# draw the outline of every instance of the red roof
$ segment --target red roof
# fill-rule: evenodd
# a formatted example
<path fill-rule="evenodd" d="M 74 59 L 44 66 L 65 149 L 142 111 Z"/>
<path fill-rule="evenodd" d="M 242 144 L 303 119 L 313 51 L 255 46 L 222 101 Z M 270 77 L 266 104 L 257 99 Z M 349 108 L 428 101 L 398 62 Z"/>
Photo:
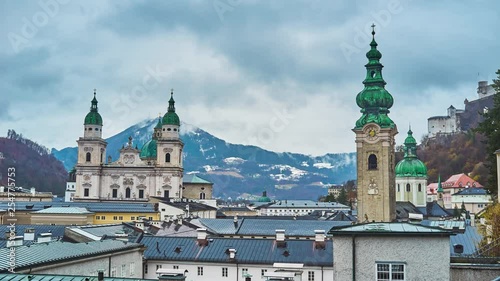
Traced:
<path fill-rule="evenodd" d="M 468 176 L 466 174 L 462 173 L 463 174 L 459 174 L 453 175 L 444 182 L 442 182 L 442 185 L 443 189 L 458 188 L 465 188 L 466 186 L 471 187 L 483 188 L 483 186 L 479 183 Z M 432 183 L 427 186 L 429 192 L 430 187 L 434 189 L 434 192 L 437 188 L 437 183 Z"/>

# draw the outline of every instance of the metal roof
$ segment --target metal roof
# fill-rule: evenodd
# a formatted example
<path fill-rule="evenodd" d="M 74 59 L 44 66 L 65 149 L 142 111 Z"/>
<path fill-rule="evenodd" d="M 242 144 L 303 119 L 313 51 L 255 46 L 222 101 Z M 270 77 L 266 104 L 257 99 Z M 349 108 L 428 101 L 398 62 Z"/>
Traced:
<path fill-rule="evenodd" d="M 380 234 L 385 235 L 452 235 L 452 232 L 436 227 L 431 227 L 414 224 L 406 223 L 386 223 L 380 222 L 382 223 L 367 223 L 359 224 L 351 226 L 344 226 L 333 228 L 330 230 L 329 234 L 336 235 L 361 234 L 376 235 Z"/>
<path fill-rule="evenodd" d="M 100 213 L 104 212 L 108 213 L 112 212 L 135 213 L 158 213 L 154 209 L 154 203 L 125 203 L 103 202 L 54 202 L 56 201 L 48 202 L 27 202 L 16 202 L 16 210 L 23 211 L 36 211 L 45 209 L 53 207 L 57 207 L 68 208 L 75 207 L 86 208 L 88 211 L 96 213 L 100 212 Z M 7 209 L 9 201 L 0 201 L 0 209 Z"/>
<path fill-rule="evenodd" d="M 349 208 L 349 207 L 343 204 L 341 204 L 337 202 L 319 202 L 311 200 L 283 200 L 272 203 L 268 206 L 262 206 L 259 208 L 316 208 L 314 209 L 323 208 Z"/>
<path fill-rule="evenodd" d="M 433 220 L 421 220 L 421 225 L 434 227 L 438 227 L 443 229 L 452 230 L 453 228 L 457 228 L 463 230 L 466 228 L 465 223 L 465 221 L 461 221 L 443 220 L 437 220 L 439 221 Z"/>
<path fill-rule="evenodd" d="M 104 241 L 99 241 L 84 243 L 72 243 L 59 241 L 57 242 L 33 244 L 29 246 L 19 246 L 15 248 L 16 268 L 31 267 L 46 264 L 58 263 L 64 260 L 88 257 L 107 253 L 111 253 L 122 250 L 142 247 L 142 244 L 124 242 L 115 240 L 102 240 Z M 10 248 L 2 248 L 0 251 L 0 272 L 5 272 L 9 270 L 9 254 Z"/>
<path fill-rule="evenodd" d="M 195 174 L 185 174 L 183 177 L 183 183 L 192 183 L 209 184 L 213 184 L 213 183 L 206 180 L 200 177 Z"/>
<path fill-rule="evenodd" d="M 418 210 L 426 217 L 452 217 L 452 214 L 451 214 L 442 207 L 435 201 L 431 201 L 433 202 L 428 202 L 426 203 L 426 207 L 417 207 Z"/>
<path fill-rule="evenodd" d="M 458 234 L 450 236 L 450 250 L 451 256 L 457 256 L 472 255 L 477 249 L 477 247 L 482 238 L 481 234 L 479 233 L 477 227 L 469 225 L 465 227 L 465 232 L 461 233 L 456 233 Z M 463 254 L 458 254 L 454 252 L 454 244 L 459 244 L 463 245 Z"/>
<path fill-rule="evenodd" d="M 89 212 L 86 208 L 80 207 L 51 207 L 44 209 L 33 212 L 33 213 L 38 214 L 93 214 L 93 212 Z"/>
<path fill-rule="evenodd" d="M 487 195 L 487 191 L 483 188 L 466 188 L 454 194 L 452 194 L 452 196 L 461 195 Z"/>
<path fill-rule="evenodd" d="M 244 235 L 249 236 L 253 235 L 262 236 L 274 236 L 276 233 L 276 229 L 284 229 L 287 236 L 307 236 L 314 237 L 314 230 L 325 230 L 327 233 L 332 227 L 350 225 L 352 223 L 348 221 L 341 221 L 325 220 L 321 221 L 317 220 L 276 220 L 239 218 L 237 224 L 234 223 L 234 219 L 198 219 L 202 224 L 216 234 L 231 235 Z"/>
<path fill-rule="evenodd" d="M 25 281 L 29 280 L 38 281 L 98 281 L 98 276 L 84 276 L 62 275 L 36 274 L 26 274 L 8 273 L 0 274 L 0 281 Z M 104 277 L 104 281 L 125 281 L 156 280 L 158 279 L 144 279 L 130 278 L 108 277 Z"/>
<path fill-rule="evenodd" d="M 198 246 L 196 238 L 162 237 L 155 237 L 145 236 L 141 241 L 147 248 L 144 254 L 146 260 L 166 260 L 217 263 L 225 263 L 230 262 L 228 253 L 228 249 L 236 249 L 236 259 L 237 263 L 258 264 L 291 263 L 302 263 L 309 266 L 318 266 L 333 267 L 333 246 L 331 241 L 326 241 L 325 247 L 320 249 L 316 249 L 315 244 L 316 242 L 312 240 L 288 240 L 285 247 L 278 247 L 276 241 L 271 239 L 245 239 L 219 238 L 209 239 L 209 244 L 206 246 Z"/>
<path fill-rule="evenodd" d="M 53 238 L 58 237 L 63 237 L 66 226 L 62 225 L 27 225 L 17 224 L 16 223 L 15 228 L 16 235 L 20 235 L 18 236 L 24 235 L 25 229 L 34 229 L 35 233 L 35 239 L 39 234 L 44 233 L 52 233 Z M 0 233 L 5 233 L 10 231 L 9 225 L 0 225 Z M 4 236 L 0 236 L 0 240 L 5 239 L 5 237 Z"/>

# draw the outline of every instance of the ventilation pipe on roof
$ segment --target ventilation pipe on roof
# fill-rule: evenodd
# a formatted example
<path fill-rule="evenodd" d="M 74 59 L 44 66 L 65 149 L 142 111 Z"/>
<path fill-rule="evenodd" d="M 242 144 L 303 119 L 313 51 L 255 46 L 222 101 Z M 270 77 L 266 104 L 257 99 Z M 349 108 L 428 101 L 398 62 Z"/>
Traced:
<path fill-rule="evenodd" d="M 16 236 L 11 239 L 7 240 L 6 246 L 8 247 L 21 246 L 23 245 L 23 236 Z"/>
<path fill-rule="evenodd" d="M 40 243 L 50 242 L 52 239 L 52 233 L 41 233 L 38 238 L 37 242 Z"/>

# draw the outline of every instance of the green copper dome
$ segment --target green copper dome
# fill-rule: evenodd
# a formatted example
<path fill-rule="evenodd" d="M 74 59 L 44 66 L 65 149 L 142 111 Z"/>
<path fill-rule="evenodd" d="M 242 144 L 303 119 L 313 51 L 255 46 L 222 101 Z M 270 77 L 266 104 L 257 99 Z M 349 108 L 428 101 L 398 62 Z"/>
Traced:
<path fill-rule="evenodd" d="M 268 196 L 267 198 L 267 192 L 265 191 L 263 191 L 263 193 L 261 197 L 256 201 L 259 202 L 271 202 L 271 200 Z"/>
<path fill-rule="evenodd" d="M 378 45 L 374 39 L 375 31 L 372 31 L 373 39 L 370 44 L 371 48 L 366 55 L 369 61 L 365 66 L 367 73 L 366 77 L 363 83 L 365 87 L 356 97 L 356 103 L 361 109 L 362 116 L 357 120 L 355 129 L 360 129 L 365 125 L 369 123 L 375 123 L 384 128 L 391 128 L 395 127 L 395 123 L 388 117 L 389 110 L 392 106 L 394 101 L 392 96 L 385 88 L 386 83 L 382 76 L 382 70 L 383 66 L 379 61 L 383 55 L 376 49 Z"/>
<path fill-rule="evenodd" d="M 397 164 L 395 168 L 396 177 L 420 177 L 427 178 L 427 169 L 425 165 L 422 161 L 418 159 L 416 151 L 417 145 L 415 138 L 413 137 L 411 129 L 410 129 L 404 143 L 405 147 L 405 154 L 404 159 Z"/>
<path fill-rule="evenodd" d="M 162 127 L 162 119 L 160 114 L 160 118 L 159 116 L 157 124 L 155 127 L 155 129 L 161 129 Z"/>
<path fill-rule="evenodd" d="M 171 92 L 171 97 L 169 101 L 169 105 L 167 113 L 163 116 L 162 123 L 164 125 L 175 125 L 180 126 L 180 120 L 178 116 L 175 112 L 175 102 L 173 98 L 173 92 Z"/>
<path fill-rule="evenodd" d="M 151 139 L 143 145 L 143 146 L 140 153 L 140 158 L 143 160 L 156 160 L 157 158 L 157 142 L 155 139 Z"/>
<path fill-rule="evenodd" d="M 94 97 L 92 101 L 91 102 L 91 106 L 90 111 L 86 116 L 84 121 L 84 125 L 98 125 L 102 126 L 103 124 L 102 118 L 100 114 L 98 112 L 98 108 L 97 106 L 98 102 L 96 98 L 96 92 L 94 92 Z"/>

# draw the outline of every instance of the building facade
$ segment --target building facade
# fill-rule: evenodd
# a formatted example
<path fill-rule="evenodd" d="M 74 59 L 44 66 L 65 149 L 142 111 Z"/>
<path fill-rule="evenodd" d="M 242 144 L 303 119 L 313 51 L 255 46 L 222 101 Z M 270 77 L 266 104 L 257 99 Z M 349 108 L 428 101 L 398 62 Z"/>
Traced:
<path fill-rule="evenodd" d="M 183 143 L 179 136 L 180 119 L 175 112 L 175 104 L 172 91 L 167 113 L 159 119 L 151 138 L 140 150 L 132 145 L 132 138 L 129 138 L 128 144 L 121 149 L 119 159 L 105 162 L 107 142 L 102 138 L 103 120 L 98 112 L 97 99 L 94 91 L 94 98 L 91 103 L 91 108 L 84 121 L 84 135 L 78 141 L 78 159 L 76 167 L 76 191 L 73 197 L 74 201 L 149 201 L 149 196 L 160 196 L 166 198 L 182 198 L 182 178 L 183 174 L 182 155 Z"/>
<path fill-rule="evenodd" d="M 395 168 L 396 178 L 396 201 L 401 202 L 409 202 L 418 207 L 422 207 L 426 206 L 427 190 L 427 169 L 424 163 L 418 159 L 417 152 L 417 144 L 415 138 L 413 137 L 411 129 L 410 129 L 404 143 L 404 159 L 399 162 L 398 163 Z"/>
<path fill-rule="evenodd" d="M 367 73 L 366 78 L 362 83 L 366 86 L 356 97 L 357 104 L 361 109 L 362 116 L 357 121 L 353 130 L 356 135 L 357 163 L 357 181 L 358 185 L 357 194 L 358 221 L 383 221 L 388 222 L 395 220 L 395 175 L 394 171 L 395 159 L 394 151 L 395 141 L 395 136 L 398 132 L 396 125 L 388 116 L 389 110 L 393 104 L 393 97 L 385 88 L 386 83 L 381 75 L 383 66 L 379 61 L 382 55 L 377 49 L 377 44 L 374 37 L 376 31 L 372 31 L 373 37 L 370 50 L 366 55 L 369 61 L 365 66 Z"/>

